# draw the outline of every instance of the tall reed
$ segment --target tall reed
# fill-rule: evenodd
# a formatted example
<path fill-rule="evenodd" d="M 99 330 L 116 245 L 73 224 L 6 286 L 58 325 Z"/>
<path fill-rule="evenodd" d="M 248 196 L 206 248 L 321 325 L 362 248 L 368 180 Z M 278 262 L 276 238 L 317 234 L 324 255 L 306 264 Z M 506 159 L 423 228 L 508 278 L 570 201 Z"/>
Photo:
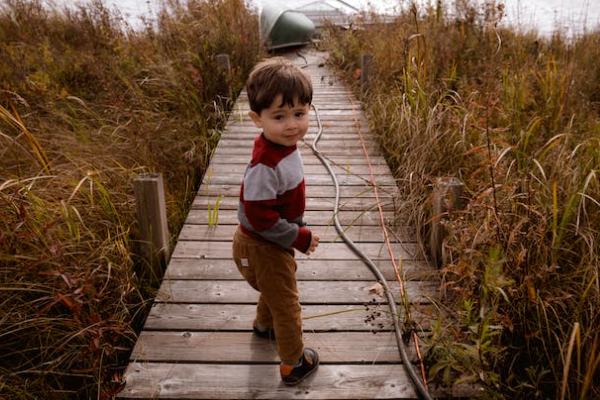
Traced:
<path fill-rule="evenodd" d="M 247 72 L 257 59 L 258 37 L 256 16 L 241 0 L 165 1 L 157 19 L 134 31 L 121 17 L 98 1 L 64 10 L 47 9 L 40 1 L 6 0 L 0 8 L 0 285 L 0 398 L 18 399 L 109 398 L 120 390 L 123 369 L 155 289 L 142 279 L 143 266 L 134 256 L 137 247 L 133 187 L 135 176 L 141 172 L 162 172 L 165 178 L 170 231 L 176 237 L 226 117 L 225 101 L 219 99 L 216 54 L 225 53 L 231 55 L 233 93 L 239 92 Z"/>
<path fill-rule="evenodd" d="M 435 177 L 456 175 L 465 183 L 468 207 L 444 222 L 447 234 L 444 244 L 445 264 L 439 272 L 445 295 L 427 345 L 430 377 L 444 383 L 473 382 L 483 386 L 489 398 L 596 398 L 600 396 L 600 351 L 599 344 L 600 308 L 600 188 L 598 177 L 600 166 L 600 32 L 592 31 L 571 40 L 559 31 L 548 38 L 502 24 L 503 4 L 487 1 L 484 6 L 465 0 L 450 4 L 440 1 L 425 9 L 413 5 L 403 10 L 393 23 L 366 23 L 356 30 L 330 30 L 324 42 L 332 61 L 358 91 L 357 71 L 362 52 L 374 55 L 376 77 L 371 81 L 364 105 L 398 181 L 401 197 L 398 220 L 416 225 L 425 240 L 429 222 L 428 203 Z"/>

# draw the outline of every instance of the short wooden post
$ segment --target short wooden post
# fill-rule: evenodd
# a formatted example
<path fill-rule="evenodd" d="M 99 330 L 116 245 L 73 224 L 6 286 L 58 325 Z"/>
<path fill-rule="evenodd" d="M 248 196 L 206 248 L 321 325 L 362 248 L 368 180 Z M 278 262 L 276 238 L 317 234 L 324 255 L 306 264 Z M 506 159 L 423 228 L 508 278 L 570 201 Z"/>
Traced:
<path fill-rule="evenodd" d="M 432 196 L 432 220 L 429 247 L 432 260 L 440 268 L 443 263 L 443 243 L 445 236 L 445 231 L 441 222 L 442 218 L 447 218 L 451 212 L 463 209 L 465 206 L 465 200 L 463 196 L 464 185 L 458 178 L 452 177 L 447 178 L 439 178 L 436 180 Z"/>
<path fill-rule="evenodd" d="M 162 174 L 158 173 L 143 173 L 138 176 L 134 183 L 134 193 L 136 198 L 138 219 L 140 234 L 140 244 L 141 256 L 148 261 L 151 266 L 151 282 L 157 282 L 162 276 L 163 269 L 166 265 L 170 257 L 169 235 L 164 188 Z"/>
<path fill-rule="evenodd" d="M 231 69 L 229 55 L 225 54 L 220 54 L 216 56 L 219 90 L 219 94 L 223 97 L 228 99 L 232 99 L 231 76 Z"/>
<path fill-rule="evenodd" d="M 373 55 L 367 54 L 363 54 L 361 57 L 361 65 L 360 82 L 360 86 L 361 100 L 364 100 L 364 97 L 369 89 L 370 80 L 373 73 Z"/>

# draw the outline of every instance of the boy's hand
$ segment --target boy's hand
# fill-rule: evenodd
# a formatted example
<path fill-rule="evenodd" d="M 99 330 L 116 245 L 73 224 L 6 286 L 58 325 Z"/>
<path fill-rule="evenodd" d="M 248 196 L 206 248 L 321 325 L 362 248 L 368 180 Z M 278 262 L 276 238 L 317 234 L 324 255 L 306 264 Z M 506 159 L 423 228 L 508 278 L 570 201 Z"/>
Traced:
<path fill-rule="evenodd" d="M 317 246 L 318 248 L 320 237 L 313 232 L 311 232 L 311 242 L 308 249 L 305 254 L 308 255 L 316 249 Z"/>

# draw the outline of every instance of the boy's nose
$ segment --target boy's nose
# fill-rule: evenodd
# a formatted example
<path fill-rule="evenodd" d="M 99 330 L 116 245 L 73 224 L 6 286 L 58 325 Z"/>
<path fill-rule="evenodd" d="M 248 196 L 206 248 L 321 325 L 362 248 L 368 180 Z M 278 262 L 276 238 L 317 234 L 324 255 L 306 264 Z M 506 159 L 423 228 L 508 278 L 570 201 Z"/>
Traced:
<path fill-rule="evenodd" d="M 297 126 L 297 122 L 292 119 L 288 119 L 286 123 L 286 128 L 289 129 L 295 129 Z"/>

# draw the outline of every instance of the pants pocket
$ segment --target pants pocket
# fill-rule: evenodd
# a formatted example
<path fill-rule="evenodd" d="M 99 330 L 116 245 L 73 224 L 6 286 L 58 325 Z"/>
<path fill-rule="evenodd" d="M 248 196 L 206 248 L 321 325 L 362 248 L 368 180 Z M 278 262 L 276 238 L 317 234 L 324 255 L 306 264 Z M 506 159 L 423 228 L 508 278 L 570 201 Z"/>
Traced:
<path fill-rule="evenodd" d="M 249 248 L 249 245 L 242 240 L 239 240 L 238 234 L 234 237 L 233 246 L 233 259 L 239 272 L 250 285 L 256 290 L 258 290 L 256 279 L 256 272 L 252 265 L 250 261 L 251 256 L 251 252 Z"/>

